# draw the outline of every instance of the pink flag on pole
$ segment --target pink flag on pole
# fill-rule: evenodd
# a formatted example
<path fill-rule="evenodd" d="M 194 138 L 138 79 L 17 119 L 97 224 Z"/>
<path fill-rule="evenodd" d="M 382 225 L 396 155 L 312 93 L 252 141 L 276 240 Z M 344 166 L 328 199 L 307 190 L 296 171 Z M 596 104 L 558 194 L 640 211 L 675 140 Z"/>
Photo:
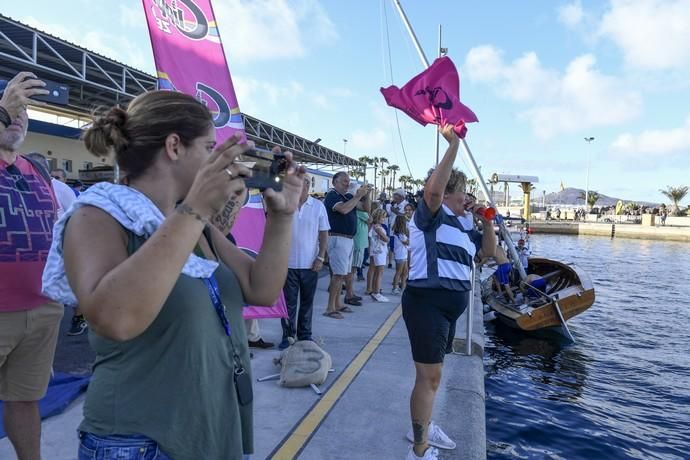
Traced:
<path fill-rule="evenodd" d="M 240 132 L 246 141 L 244 125 L 210 0 L 142 0 L 147 20 L 157 73 L 159 89 L 183 92 L 193 96 L 207 106 L 212 115 L 219 145 L 235 132 Z M 250 200 L 240 212 L 232 232 L 239 247 L 254 255 L 260 250 L 265 224 L 265 217 L 260 199 L 257 206 Z M 244 318 L 275 317 L 287 317 L 287 311 L 283 294 L 273 307 L 248 307 L 244 309 Z"/>
<path fill-rule="evenodd" d="M 457 134 L 464 138 L 467 130 L 465 123 L 479 121 L 472 110 L 460 102 L 460 85 L 458 72 L 452 60 L 447 57 L 442 57 L 435 60 L 433 64 L 402 87 L 392 86 L 380 89 L 388 105 L 402 110 L 414 120 L 425 126 L 429 123 L 439 125 L 452 124 Z"/>

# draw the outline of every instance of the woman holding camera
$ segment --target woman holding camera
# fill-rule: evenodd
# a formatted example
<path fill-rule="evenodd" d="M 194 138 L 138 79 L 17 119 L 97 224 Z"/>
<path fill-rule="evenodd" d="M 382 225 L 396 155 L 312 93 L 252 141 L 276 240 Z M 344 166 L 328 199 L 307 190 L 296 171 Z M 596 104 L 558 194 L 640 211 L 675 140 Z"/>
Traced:
<path fill-rule="evenodd" d="M 81 195 L 75 210 L 56 224 L 54 241 L 44 276 L 44 292 L 60 301 L 75 297 L 90 325 L 90 342 L 97 354 L 84 408 L 84 419 L 80 426 L 80 460 L 114 449 L 155 459 L 239 459 L 253 451 L 251 378 L 247 340 L 241 311 L 243 304 L 270 305 L 277 299 L 286 278 L 292 216 L 298 204 L 304 170 L 295 166 L 288 152 L 289 165 L 281 193 L 268 188 L 264 193 L 267 215 L 263 247 L 255 261 L 229 242 L 221 232 L 208 223 L 230 198 L 245 191 L 244 179 L 252 173 L 234 159 L 252 148 L 252 143 L 240 143 L 236 134 L 217 147 L 211 115 L 206 107 L 191 97 L 177 92 L 153 91 L 134 98 L 126 111 L 115 107 L 94 122 L 84 135 L 86 148 L 99 157 L 114 151 L 119 167 L 127 174 L 128 185 L 97 184 Z"/>

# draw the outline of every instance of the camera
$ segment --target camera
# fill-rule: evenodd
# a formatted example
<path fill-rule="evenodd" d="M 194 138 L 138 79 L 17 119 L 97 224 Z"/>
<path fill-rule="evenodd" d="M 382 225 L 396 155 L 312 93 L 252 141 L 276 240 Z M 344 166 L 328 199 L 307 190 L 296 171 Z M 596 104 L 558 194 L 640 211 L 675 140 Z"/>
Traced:
<path fill-rule="evenodd" d="M 30 98 L 35 100 L 60 105 L 68 105 L 69 101 L 69 93 L 70 89 L 67 85 L 42 78 L 38 78 L 46 84 L 43 89 L 47 90 L 49 93 L 45 95 L 35 95 Z"/>
<path fill-rule="evenodd" d="M 244 179 L 247 188 L 253 188 L 262 191 L 268 188 L 278 191 L 282 191 L 283 182 L 288 166 L 288 161 L 284 154 L 280 153 L 275 153 L 263 149 L 255 148 L 255 149 L 242 155 L 239 161 L 252 170 L 252 176 Z"/>

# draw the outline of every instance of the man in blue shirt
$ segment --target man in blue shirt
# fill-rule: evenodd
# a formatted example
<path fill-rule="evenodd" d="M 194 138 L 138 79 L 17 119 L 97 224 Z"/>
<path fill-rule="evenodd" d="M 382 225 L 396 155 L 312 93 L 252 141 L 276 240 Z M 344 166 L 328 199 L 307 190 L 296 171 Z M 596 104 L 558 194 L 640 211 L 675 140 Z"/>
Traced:
<path fill-rule="evenodd" d="M 365 200 L 365 209 L 369 208 L 370 193 L 371 187 L 366 184 L 358 189 L 354 196 L 347 192 L 350 182 L 348 174 L 344 172 L 337 172 L 332 179 L 333 187 L 328 193 L 324 201 L 331 229 L 329 233 L 328 248 L 329 262 L 332 274 L 329 290 L 329 297 L 327 309 L 324 315 L 335 319 L 343 319 L 341 312 L 352 312 L 350 308 L 341 304 L 340 299 L 340 293 L 344 280 L 347 284 L 347 294 L 346 303 L 353 305 L 361 305 L 361 298 L 356 296 L 352 292 L 352 276 L 351 271 L 353 247 L 353 238 L 357 229 L 357 217 L 356 213 L 357 205 L 361 200 Z"/>

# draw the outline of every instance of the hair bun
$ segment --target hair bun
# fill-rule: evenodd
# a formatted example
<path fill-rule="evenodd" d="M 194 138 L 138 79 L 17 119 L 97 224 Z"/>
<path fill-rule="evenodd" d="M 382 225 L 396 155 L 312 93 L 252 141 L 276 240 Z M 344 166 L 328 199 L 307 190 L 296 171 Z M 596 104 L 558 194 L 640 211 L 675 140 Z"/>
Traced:
<path fill-rule="evenodd" d="M 128 115 L 126 111 L 118 107 L 112 107 L 105 115 L 95 118 L 92 126 L 88 129 L 84 135 L 85 144 L 88 150 L 97 156 L 106 156 L 110 154 L 111 149 L 117 152 L 121 152 L 125 150 L 129 143 L 129 138 L 127 134 L 126 126 L 128 119 Z"/>

